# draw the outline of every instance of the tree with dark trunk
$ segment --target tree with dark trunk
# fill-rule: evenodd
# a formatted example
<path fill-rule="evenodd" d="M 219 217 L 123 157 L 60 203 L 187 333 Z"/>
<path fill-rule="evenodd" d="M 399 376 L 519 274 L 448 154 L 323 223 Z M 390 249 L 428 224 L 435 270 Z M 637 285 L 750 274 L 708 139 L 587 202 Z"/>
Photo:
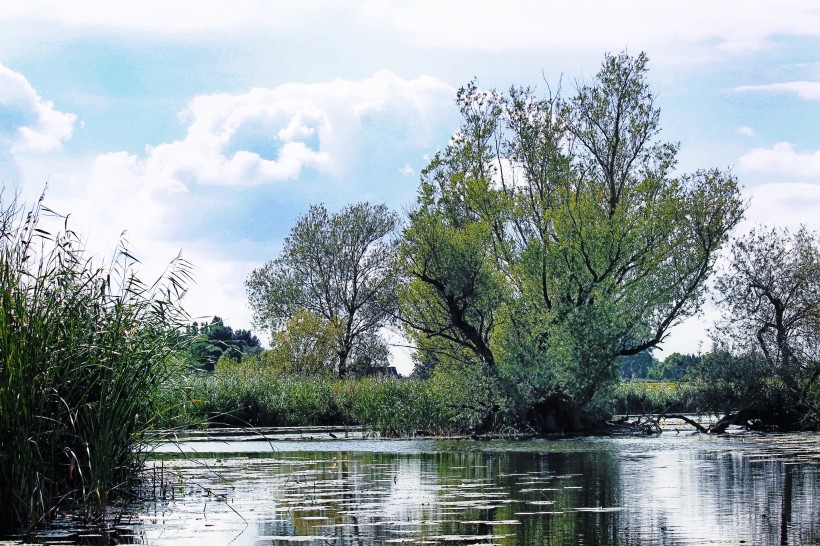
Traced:
<path fill-rule="evenodd" d="M 508 377 L 511 388 L 531 398 L 531 407 L 547 400 L 565 400 L 579 408 L 595 406 L 594 397 L 618 380 L 617 357 L 637 355 L 660 344 L 674 325 L 699 310 L 718 252 L 742 216 L 744 205 L 734 176 L 715 169 L 674 176 L 678 145 L 660 141 L 659 111 L 646 79 L 648 60 L 643 53 L 634 58 L 625 54 L 608 55 L 592 83 L 577 85 L 577 94 L 566 101 L 559 96 L 537 97 L 531 89 L 512 87 L 508 93 L 482 89 L 473 81 L 456 95 L 464 124 L 423 172 L 416 208 L 411 212 L 399 253 L 406 276 L 401 296 L 401 316 L 420 349 L 461 356 L 467 349 L 491 372 Z"/>
<path fill-rule="evenodd" d="M 734 242 L 728 272 L 717 279 L 716 287 L 728 312 L 726 319 L 721 325 L 718 335 L 738 353 L 753 354 L 767 365 L 772 378 L 782 383 L 800 408 L 806 420 L 816 426 L 820 426 L 820 244 L 815 234 L 801 227 L 796 233 L 775 229 L 767 231 L 757 228 Z"/>
<path fill-rule="evenodd" d="M 388 239 L 397 226 L 397 215 L 384 206 L 359 203 L 346 207 L 336 214 L 329 214 L 323 205 L 312 206 L 305 216 L 300 217 L 285 240 L 284 249 L 278 258 L 253 271 L 245 283 L 256 326 L 274 331 L 283 329 L 299 310 L 308 311 L 332 324 L 335 335 L 334 345 L 337 358 L 336 372 L 340 378 L 347 376 L 351 361 L 366 361 L 374 355 L 384 358 L 384 344 L 377 332 L 394 313 L 397 278 L 393 256 L 395 246 Z"/>

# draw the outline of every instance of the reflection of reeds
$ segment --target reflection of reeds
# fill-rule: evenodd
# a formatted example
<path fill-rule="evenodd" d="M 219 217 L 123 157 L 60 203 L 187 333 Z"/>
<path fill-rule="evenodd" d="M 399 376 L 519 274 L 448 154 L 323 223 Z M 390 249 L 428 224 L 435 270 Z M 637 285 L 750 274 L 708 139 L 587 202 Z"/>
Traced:
<path fill-rule="evenodd" d="M 80 238 L 68 229 L 53 235 L 39 228 L 40 205 L 28 210 L 0 199 L 0 499 L 0 527 L 33 526 L 47 521 L 63 510 L 72 510 L 88 521 L 102 517 L 110 500 L 124 490 L 137 469 L 140 434 L 153 424 L 152 395 L 173 371 L 167 359 L 177 338 L 176 329 L 187 319 L 178 304 L 189 276 L 189 267 L 182 259 L 175 260 L 161 279 L 147 286 L 133 274 L 136 261 L 123 243 L 107 266 L 101 268 L 85 258 Z"/>

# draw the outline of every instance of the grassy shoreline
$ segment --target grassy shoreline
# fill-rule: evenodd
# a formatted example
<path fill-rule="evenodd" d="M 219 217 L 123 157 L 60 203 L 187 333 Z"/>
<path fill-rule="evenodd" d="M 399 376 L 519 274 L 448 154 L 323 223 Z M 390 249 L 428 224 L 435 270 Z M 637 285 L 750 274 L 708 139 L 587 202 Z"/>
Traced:
<path fill-rule="evenodd" d="M 428 436 L 477 436 L 476 428 L 486 416 L 488 407 L 483 388 L 436 378 L 425 379 L 376 377 L 339 380 L 326 377 L 304 377 L 284 375 L 272 369 L 243 363 L 222 365 L 213 372 L 188 374 L 180 378 L 174 396 L 164 402 L 179 408 L 167 425 L 198 428 L 262 427 L 363 426 L 385 437 Z M 664 413 L 717 413 L 704 405 L 698 386 L 691 382 L 630 381 L 621 383 L 613 390 L 608 414 L 629 415 L 656 415 Z M 516 407 L 506 407 L 502 405 L 495 415 L 492 427 L 480 434 L 515 436 L 541 434 L 549 435 L 549 431 L 537 431 L 515 413 Z"/>

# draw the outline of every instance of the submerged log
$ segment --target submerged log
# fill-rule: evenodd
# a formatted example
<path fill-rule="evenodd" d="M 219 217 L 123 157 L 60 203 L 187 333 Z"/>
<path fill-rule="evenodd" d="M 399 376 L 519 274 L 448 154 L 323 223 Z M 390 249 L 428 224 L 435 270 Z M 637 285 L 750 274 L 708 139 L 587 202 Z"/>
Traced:
<path fill-rule="evenodd" d="M 748 429 L 753 428 L 750 422 L 757 417 L 757 413 L 753 410 L 747 409 L 743 409 L 733 414 L 728 414 L 722 418 L 716 423 L 714 425 L 710 425 L 709 432 L 713 434 L 720 434 L 725 432 L 729 425 L 743 425 Z"/>

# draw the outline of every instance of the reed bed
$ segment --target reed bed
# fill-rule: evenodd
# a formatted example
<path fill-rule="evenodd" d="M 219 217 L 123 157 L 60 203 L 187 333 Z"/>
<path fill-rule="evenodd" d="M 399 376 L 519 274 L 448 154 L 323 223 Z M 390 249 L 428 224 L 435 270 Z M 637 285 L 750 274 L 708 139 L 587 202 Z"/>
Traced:
<path fill-rule="evenodd" d="M 670 413 L 684 413 L 702 411 L 711 411 L 712 408 L 704 407 L 699 395 L 699 386 L 693 382 L 663 381 L 633 380 L 620 383 L 614 390 L 612 399 L 615 413 L 636 415 Z"/>
<path fill-rule="evenodd" d="M 221 363 L 213 373 L 198 374 L 190 377 L 185 396 L 194 403 L 186 406 L 184 398 L 177 401 L 178 407 L 196 408 L 193 414 L 188 416 L 190 422 L 206 420 L 213 426 L 301 426 L 324 425 L 361 425 L 387 436 L 407 436 L 421 434 L 451 434 L 462 433 L 473 428 L 484 415 L 483 410 L 471 402 L 478 397 L 461 386 L 453 387 L 435 379 L 421 380 L 380 377 L 339 380 L 329 378 L 286 375 L 270 367 L 260 366 L 254 358 L 238 363 Z"/>
<path fill-rule="evenodd" d="M 53 235 L 40 228 L 41 213 L 52 214 L 39 204 L 26 210 L 13 199 L 4 203 L 0 193 L 0 500 L 0 528 L 31 528 L 45 523 L 65 510 L 88 521 L 100 520 L 112 502 L 123 495 L 141 465 L 139 449 L 142 434 L 154 425 L 156 405 L 155 394 L 177 370 L 170 356 L 179 340 L 177 329 L 188 320 L 178 303 L 189 278 L 189 265 L 178 258 L 157 282 L 145 285 L 134 273 L 137 262 L 123 241 L 111 260 L 100 267 L 86 258 L 80 237 L 66 227 Z"/>

